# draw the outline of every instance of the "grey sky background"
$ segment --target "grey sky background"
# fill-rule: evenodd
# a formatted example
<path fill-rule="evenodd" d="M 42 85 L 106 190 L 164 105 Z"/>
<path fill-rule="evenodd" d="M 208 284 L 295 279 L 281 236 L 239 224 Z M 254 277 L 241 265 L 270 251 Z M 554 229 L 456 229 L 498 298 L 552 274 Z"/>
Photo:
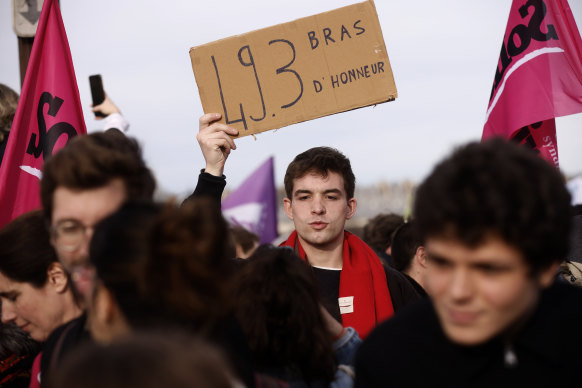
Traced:
<path fill-rule="evenodd" d="M 488 100 L 511 4 L 510 0 L 469 1 L 465 0 L 431 1 L 377 0 L 376 5 L 399 96 L 396 101 L 334 115 L 291 126 L 236 140 L 238 149 L 231 154 L 226 167 L 228 187 L 234 189 L 270 155 L 275 155 L 275 182 L 281 186 L 286 167 L 295 155 L 313 146 L 325 145 L 338 148 L 351 159 L 358 185 L 371 185 L 380 181 L 422 180 L 437 162 L 456 146 L 481 137 Z M 188 53 L 190 47 L 355 3 L 347 0 L 242 1 L 226 0 L 200 1 L 174 0 L 103 0 L 97 1 L 61 0 L 61 7 L 89 132 L 101 129 L 101 123 L 92 118 L 88 75 L 101 73 L 106 91 L 131 123 L 129 134 L 138 138 L 162 189 L 178 195 L 185 195 L 194 188 L 199 170 L 205 165 L 195 138 L 199 118 L 203 113 Z M 10 0 L 0 0 L 0 81 L 20 92 L 17 39 L 12 29 L 12 9 Z M 569 176 L 582 173 L 582 113 L 557 120 L 558 147 L 562 171 Z M 582 24 L 582 0 L 569 0 L 578 27 Z"/>

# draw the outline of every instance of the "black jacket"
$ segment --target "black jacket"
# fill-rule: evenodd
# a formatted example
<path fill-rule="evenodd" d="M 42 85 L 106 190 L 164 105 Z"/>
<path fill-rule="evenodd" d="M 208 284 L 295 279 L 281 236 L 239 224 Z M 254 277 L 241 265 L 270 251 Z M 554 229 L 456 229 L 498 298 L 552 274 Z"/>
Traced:
<path fill-rule="evenodd" d="M 582 325 L 582 289 L 567 285 L 556 284 L 543 292 L 536 311 L 516 337 L 509 343 L 499 336 L 479 346 L 461 346 L 450 342 L 443 332 L 432 304 L 428 298 L 408 308 L 377 327 L 361 346 L 356 356 L 356 387 L 465 387 L 580 386 L 579 372 L 582 366 L 582 338 L 577 331 Z M 518 363 L 512 366 L 506 363 L 509 348 L 513 350 Z"/>

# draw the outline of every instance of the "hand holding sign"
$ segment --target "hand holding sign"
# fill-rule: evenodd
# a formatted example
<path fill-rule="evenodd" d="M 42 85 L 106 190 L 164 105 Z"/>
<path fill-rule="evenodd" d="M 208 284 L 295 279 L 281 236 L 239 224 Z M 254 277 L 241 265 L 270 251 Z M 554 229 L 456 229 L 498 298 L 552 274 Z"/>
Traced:
<path fill-rule="evenodd" d="M 229 155 L 231 150 L 236 149 L 236 145 L 231 137 L 238 134 L 237 130 L 217 121 L 223 116 L 217 113 L 210 113 L 202 116 L 199 120 L 199 131 L 196 137 L 202 151 L 206 164 L 205 172 L 215 176 L 222 176 L 224 169 L 225 162 Z"/>
<path fill-rule="evenodd" d="M 327 115 L 395 99 L 397 94 L 377 15 L 372 0 L 332 11 L 196 47 L 189 51 L 203 106 L 205 112 L 222 112 L 222 122 L 238 128 L 240 137 Z"/>

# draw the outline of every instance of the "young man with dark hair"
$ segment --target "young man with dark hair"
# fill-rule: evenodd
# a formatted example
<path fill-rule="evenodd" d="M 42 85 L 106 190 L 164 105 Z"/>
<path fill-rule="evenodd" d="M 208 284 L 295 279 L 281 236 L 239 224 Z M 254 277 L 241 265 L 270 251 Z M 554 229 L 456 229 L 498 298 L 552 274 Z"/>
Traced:
<path fill-rule="evenodd" d="M 582 324 L 582 290 L 554 282 L 557 266 L 567 253 L 570 223 L 569 194 L 558 171 L 528 149 L 499 139 L 483 143 L 473 143 L 459 149 L 438 165 L 418 189 L 414 211 L 420 238 L 426 249 L 428 260 L 426 285 L 430 298 L 416 305 L 378 327 L 361 347 L 356 360 L 356 387 L 383 386 L 534 386 L 577 385 L 577 371 L 582 364 L 579 350 L 582 340 L 571 332 Z"/>
<path fill-rule="evenodd" d="M 425 249 L 417 235 L 414 226 L 414 220 L 403 224 L 394 231 L 392 238 L 392 255 L 393 267 L 402 273 L 411 283 L 420 296 L 427 296 L 424 287 L 427 263 Z"/>
<path fill-rule="evenodd" d="M 349 159 L 337 150 L 327 147 L 316 147 L 297 155 L 288 167 L 284 180 L 287 198 L 284 199 L 284 208 L 289 218 L 293 220 L 296 229 L 282 245 L 291 247 L 304 259 L 310 263 L 318 280 L 324 306 L 333 317 L 344 325 L 354 327 L 364 338 L 376 324 L 389 317 L 404 305 L 420 298 L 406 278 L 397 271 L 383 266 L 374 251 L 356 236 L 344 230 L 346 221 L 355 214 L 357 202 L 355 198 L 355 179 Z M 207 163 L 206 167 L 201 173 L 198 184 L 193 196 L 207 194 L 219 199 L 225 184 L 224 165 L 229 154 L 236 146 L 228 134 L 237 134 L 233 128 L 218 122 L 220 114 L 211 113 L 200 117 L 200 130 L 197 137 Z"/>
<path fill-rule="evenodd" d="M 89 289 L 93 272 L 88 260 L 88 250 L 94 227 L 101 220 L 114 212 L 128 199 L 139 200 L 151 200 L 155 187 L 155 178 L 143 160 L 140 148 L 135 139 L 129 138 L 117 129 L 104 131 L 74 138 L 44 164 L 41 182 L 41 200 L 45 216 L 50 226 L 50 239 L 61 262 L 71 277 L 74 291 L 84 299 L 89 297 Z M 58 328 L 49 336 L 43 350 L 41 365 L 42 376 L 46 377 L 56 366 L 65 354 L 80 343 L 90 339 L 86 329 L 87 314 L 83 314 L 79 317 Z"/>
<path fill-rule="evenodd" d="M 119 208 L 128 199 L 152 199 L 155 186 L 154 177 L 142 158 L 140 149 L 135 139 L 127 137 L 118 130 L 113 129 L 105 132 L 76 137 L 68 144 L 45 163 L 41 183 L 41 198 L 44 212 L 50 223 L 51 231 L 51 240 L 62 262 L 68 270 L 74 273 L 75 267 L 87 263 L 88 247 L 93 227 L 96 223 Z"/>
<path fill-rule="evenodd" d="M 344 229 L 346 221 L 352 217 L 356 210 L 357 202 L 354 196 L 355 188 L 355 178 L 348 158 L 337 150 L 327 147 L 314 147 L 300 154 L 289 164 L 284 180 L 286 195 L 284 202 L 285 212 L 295 225 L 295 230 L 283 244 L 292 248 L 311 265 L 319 283 L 322 296 L 322 302 L 331 315 L 345 326 L 353 326 L 364 339 L 378 323 L 392 316 L 395 309 L 419 297 L 407 280 L 400 274 L 389 268 L 384 268 L 375 252 L 359 238 Z"/>

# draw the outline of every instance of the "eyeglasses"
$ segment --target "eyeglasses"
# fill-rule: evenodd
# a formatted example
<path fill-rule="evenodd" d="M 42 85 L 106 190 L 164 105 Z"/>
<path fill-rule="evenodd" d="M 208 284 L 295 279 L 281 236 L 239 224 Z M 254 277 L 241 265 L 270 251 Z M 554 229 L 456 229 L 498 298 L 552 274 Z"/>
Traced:
<path fill-rule="evenodd" d="M 55 242 L 59 249 L 69 252 L 75 251 L 81 246 L 84 241 L 88 227 L 87 227 L 78 221 L 74 220 L 64 220 L 57 223 L 55 226 L 51 227 L 51 232 Z"/>

